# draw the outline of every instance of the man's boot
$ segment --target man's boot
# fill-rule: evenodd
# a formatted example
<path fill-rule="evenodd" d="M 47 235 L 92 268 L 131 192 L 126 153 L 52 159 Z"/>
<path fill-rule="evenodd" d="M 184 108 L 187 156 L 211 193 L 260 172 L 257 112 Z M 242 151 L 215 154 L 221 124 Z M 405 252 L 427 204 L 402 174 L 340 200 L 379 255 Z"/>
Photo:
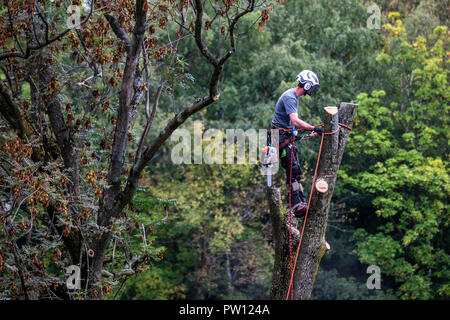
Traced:
<path fill-rule="evenodd" d="M 307 208 L 307 204 L 306 201 L 301 183 L 295 181 L 292 183 L 291 198 L 291 210 L 294 214 L 295 217 L 300 218 L 304 216 L 306 212 Z"/>
<path fill-rule="evenodd" d="M 293 206 L 291 210 L 296 218 L 302 218 L 306 214 L 307 208 L 307 203 L 303 202 L 300 202 Z"/>

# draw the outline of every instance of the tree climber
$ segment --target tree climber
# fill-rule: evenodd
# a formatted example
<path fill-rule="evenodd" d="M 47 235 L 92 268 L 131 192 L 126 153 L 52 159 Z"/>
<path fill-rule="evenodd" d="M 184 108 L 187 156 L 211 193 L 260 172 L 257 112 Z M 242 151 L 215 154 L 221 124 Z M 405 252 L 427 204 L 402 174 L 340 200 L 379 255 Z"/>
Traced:
<path fill-rule="evenodd" d="M 299 97 L 306 94 L 311 96 L 319 86 L 319 80 L 315 73 L 309 70 L 304 70 L 297 75 L 296 80 L 299 86 L 286 90 L 277 101 L 271 126 L 271 129 L 279 129 L 279 153 L 282 167 L 286 170 L 287 181 L 286 181 L 288 192 L 291 192 L 290 196 L 292 205 L 291 210 L 296 217 L 302 217 L 305 213 L 307 209 L 307 204 L 302 185 L 300 181 L 302 172 L 299 164 L 297 147 L 295 147 L 293 138 L 296 133 L 295 126 L 300 130 L 308 130 L 318 134 L 323 134 L 324 130 L 322 128 L 313 126 L 298 118 L 298 107 Z M 292 181 L 290 176 L 292 171 Z M 293 153 L 291 148 L 294 148 Z"/>

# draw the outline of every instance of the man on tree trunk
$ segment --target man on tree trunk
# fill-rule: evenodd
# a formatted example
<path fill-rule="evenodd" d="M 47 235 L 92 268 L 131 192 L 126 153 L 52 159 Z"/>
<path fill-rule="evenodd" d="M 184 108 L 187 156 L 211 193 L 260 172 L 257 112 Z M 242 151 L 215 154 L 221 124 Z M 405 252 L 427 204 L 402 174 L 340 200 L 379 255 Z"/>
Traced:
<path fill-rule="evenodd" d="M 299 229 L 290 226 L 289 214 L 285 214 L 281 204 L 281 196 L 278 188 L 272 186 L 267 189 L 268 200 L 272 223 L 272 229 L 275 248 L 275 257 L 272 283 L 270 294 L 270 299 L 309 299 L 313 288 L 320 262 L 326 251 L 330 250 L 330 245 L 326 242 L 325 237 L 329 210 L 337 175 L 351 126 L 357 110 L 357 105 L 343 102 L 339 107 L 328 107 L 324 108 L 323 120 L 324 132 L 321 132 L 321 147 L 319 151 L 317 163 L 309 198 L 309 208 Z"/>
<path fill-rule="evenodd" d="M 300 181 L 302 173 L 298 158 L 298 150 L 294 143 L 294 138 L 296 134 L 296 127 L 300 130 L 308 130 L 319 134 L 323 134 L 323 129 L 319 127 L 315 127 L 298 118 L 298 107 L 299 97 L 305 95 L 311 95 L 316 91 L 319 86 L 319 81 L 317 75 L 313 72 L 308 70 L 304 70 L 297 75 L 298 86 L 285 91 L 277 101 L 272 122 L 271 129 L 279 130 L 279 154 L 282 166 L 286 172 L 286 183 L 287 189 L 290 194 L 290 208 L 296 217 L 301 217 L 306 213 L 307 205 L 302 185 Z"/>

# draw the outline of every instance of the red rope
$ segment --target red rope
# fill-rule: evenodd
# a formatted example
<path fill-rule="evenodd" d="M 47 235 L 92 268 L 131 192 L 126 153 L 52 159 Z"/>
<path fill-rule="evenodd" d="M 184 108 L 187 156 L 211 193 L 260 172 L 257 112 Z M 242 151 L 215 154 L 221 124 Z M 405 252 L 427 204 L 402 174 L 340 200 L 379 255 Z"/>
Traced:
<path fill-rule="evenodd" d="M 304 219 L 301 233 L 299 243 L 297 250 L 294 265 L 292 268 L 291 235 L 291 221 L 290 219 L 289 242 L 291 262 L 291 275 L 288 292 L 287 291 L 286 299 L 287 301 L 289 297 L 289 293 L 291 293 L 291 301 L 293 298 L 293 279 L 297 261 L 302 241 L 302 239 L 306 223 L 309 210 L 310 204 L 311 199 L 316 178 L 317 174 L 318 166 L 321 154 L 324 138 L 324 136 L 336 133 L 339 131 L 339 126 L 351 130 L 351 128 L 343 124 L 338 123 L 338 129 L 332 132 L 326 132 L 321 135 L 321 142 L 318 154 L 312 185 L 310 192 L 306 213 Z M 291 171 L 292 169 L 292 156 L 291 158 Z M 289 193 L 292 192 L 289 187 Z M 289 195 L 289 202 L 291 196 Z M 323 125 L 322 123 L 318 126 Z M 293 150 L 293 145 L 292 148 Z M 290 207 L 290 202 L 289 205 Z M 291 215 L 290 218 L 291 220 Z"/>
<path fill-rule="evenodd" d="M 291 237 L 291 228 L 292 230 L 291 221 L 292 214 L 291 209 L 291 191 L 292 173 L 293 155 L 295 139 L 295 135 L 292 136 L 291 152 L 290 171 L 289 192 L 289 242 L 290 260 L 290 264 L 291 272 L 292 274 L 293 266 L 292 252 Z M 293 289 L 291 292 L 291 301 L 293 298 Z"/>

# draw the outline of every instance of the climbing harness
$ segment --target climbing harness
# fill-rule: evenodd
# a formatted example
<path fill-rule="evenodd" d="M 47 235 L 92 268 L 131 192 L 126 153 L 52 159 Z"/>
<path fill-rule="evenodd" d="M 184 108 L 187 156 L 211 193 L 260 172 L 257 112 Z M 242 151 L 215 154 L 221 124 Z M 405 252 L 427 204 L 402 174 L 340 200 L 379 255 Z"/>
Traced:
<path fill-rule="evenodd" d="M 260 158 L 260 163 L 262 168 L 266 170 L 267 180 L 267 185 L 269 188 L 272 184 L 272 170 L 274 166 L 278 161 L 280 157 L 279 150 L 282 150 L 290 141 L 290 139 L 287 139 L 277 148 L 272 145 L 272 141 L 270 129 L 267 132 L 267 144 L 262 150 Z M 290 133 L 294 136 L 297 136 L 298 132 L 295 128 L 293 129 L 278 129 L 280 134 L 286 133 Z M 304 134 L 299 136 L 298 140 L 304 140 L 310 137 L 314 136 L 314 134 Z M 299 131 L 303 132 L 304 130 Z"/>
<path fill-rule="evenodd" d="M 350 127 L 340 123 L 338 123 L 338 129 L 332 132 L 324 132 L 321 136 L 321 141 L 313 179 L 306 211 L 303 223 L 302 229 L 294 263 L 292 267 L 292 256 L 291 233 L 291 214 L 292 216 L 291 207 L 291 184 L 289 187 L 289 248 L 290 252 L 291 272 L 289 287 L 286 297 L 286 300 L 288 300 L 290 295 L 292 301 L 293 299 L 293 279 L 296 266 L 302 241 L 302 239 L 306 223 L 310 205 L 313 189 L 316 179 L 318 167 L 325 135 L 329 135 L 337 133 L 340 126 L 349 130 L 353 130 Z M 292 177 L 292 156 L 294 147 L 293 144 L 291 149 L 290 180 L 290 184 Z M 295 134 L 292 139 L 292 145 L 295 140 Z M 319 124 L 318 126 L 323 126 L 323 124 Z M 313 135 L 308 136 L 314 136 L 318 134 Z"/>

